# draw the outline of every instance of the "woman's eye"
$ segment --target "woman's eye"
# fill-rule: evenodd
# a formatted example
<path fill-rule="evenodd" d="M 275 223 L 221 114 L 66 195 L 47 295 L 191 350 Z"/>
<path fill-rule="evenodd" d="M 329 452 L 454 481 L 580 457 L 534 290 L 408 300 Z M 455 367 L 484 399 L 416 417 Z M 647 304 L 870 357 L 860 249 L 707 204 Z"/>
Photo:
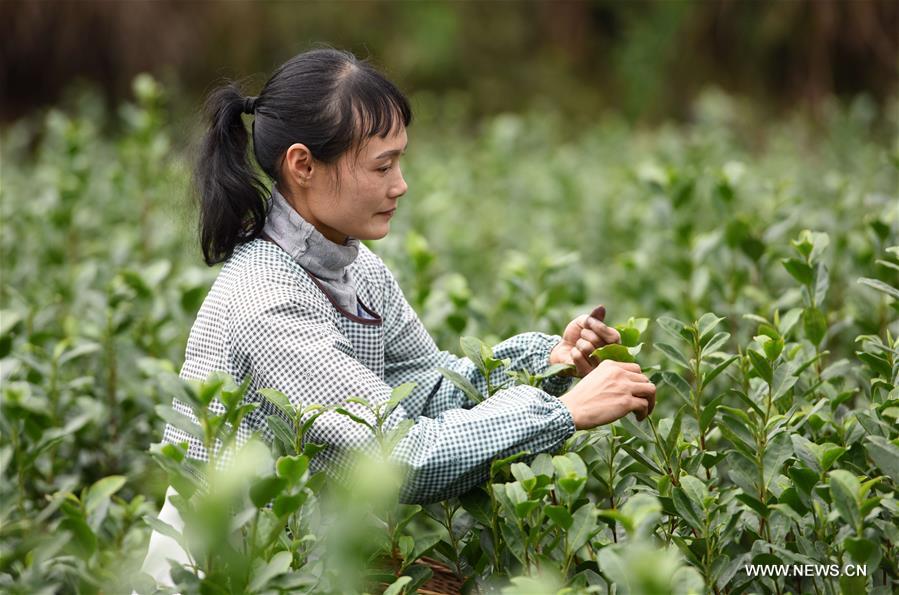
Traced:
<path fill-rule="evenodd" d="M 385 173 L 391 169 L 391 166 L 385 166 L 377 169 L 379 170 L 377 171 L 384 173 Z"/>

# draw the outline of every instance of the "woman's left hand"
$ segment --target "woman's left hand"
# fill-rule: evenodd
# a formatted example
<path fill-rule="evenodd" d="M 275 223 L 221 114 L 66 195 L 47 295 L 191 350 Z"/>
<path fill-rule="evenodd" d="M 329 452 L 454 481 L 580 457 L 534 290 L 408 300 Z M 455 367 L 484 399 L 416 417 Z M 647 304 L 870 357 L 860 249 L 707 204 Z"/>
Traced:
<path fill-rule="evenodd" d="M 582 315 L 576 318 L 568 324 L 562 336 L 562 340 L 553 348 L 550 354 L 550 364 L 564 364 L 573 365 L 575 369 L 560 373 L 564 375 L 574 375 L 578 377 L 583 377 L 596 368 L 599 362 L 589 356 L 595 349 L 613 343 L 620 343 L 620 335 L 618 331 L 604 324 L 605 313 L 605 306 L 599 305 L 588 315 Z"/>

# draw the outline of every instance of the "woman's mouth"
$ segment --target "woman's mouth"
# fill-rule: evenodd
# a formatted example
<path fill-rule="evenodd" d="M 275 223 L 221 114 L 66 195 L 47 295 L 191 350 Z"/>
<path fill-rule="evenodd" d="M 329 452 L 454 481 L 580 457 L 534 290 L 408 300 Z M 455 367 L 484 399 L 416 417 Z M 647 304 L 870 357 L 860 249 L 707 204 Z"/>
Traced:
<path fill-rule="evenodd" d="M 393 215 L 395 213 L 396 209 L 396 208 L 386 211 L 377 213 L 380 215 L 384 215 L 389 217 Z"/>

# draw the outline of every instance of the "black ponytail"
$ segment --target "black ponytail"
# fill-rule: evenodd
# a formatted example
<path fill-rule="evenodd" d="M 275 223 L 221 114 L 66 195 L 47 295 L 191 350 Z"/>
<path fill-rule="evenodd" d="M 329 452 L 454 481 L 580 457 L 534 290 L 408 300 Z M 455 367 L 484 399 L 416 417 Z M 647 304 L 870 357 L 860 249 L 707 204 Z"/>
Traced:
<path fill-rule="evenodd" d="M 244 111 L 245 99 L 234 83 L 215 89 L 208 97 L 205 108 L 210 127 L 203 140 L 195 173 L 195 184 L 199 195 L 200 209 L 200 241 L 205 261 L 209 265 L 221 262 L 230 257 L 237 244 L 255 238 L 261 233 L 266 217 L 266 186 L 258 177 L 249 161 L 247 132 L 241 116 Z"/>
<path fill-rule="evenodd" d="M 306 144 L 315 159 L 323 163 L 332 163 L 353 146 L 359 148 L 361 140 L 377 135 L 384 137 L 401 125 L 409 126 L 413 115 L 408 100 L 394 85 L 370 65 L 347 52 L 333 49 L 317 49 L 297 55 L 279 68 L 265 85 L 258 97 L 244 97 L 235 84 L 229 84 L 212 92 L 205 105 L 210 127 L 203 140 L 193 176 L 200 204 L 199 235 L 205 262 L 211 265 L 227 260 L 239 244 L 253 240 L 261 234 L 268 209 L 266 184 L 257 175 L 248 155 L 248 133 L 240 114 L 253 112 L 253 148 L 257 163 L 271 180 L 279 180 L 278 163 L 288 147 L 297 142 Z"/>

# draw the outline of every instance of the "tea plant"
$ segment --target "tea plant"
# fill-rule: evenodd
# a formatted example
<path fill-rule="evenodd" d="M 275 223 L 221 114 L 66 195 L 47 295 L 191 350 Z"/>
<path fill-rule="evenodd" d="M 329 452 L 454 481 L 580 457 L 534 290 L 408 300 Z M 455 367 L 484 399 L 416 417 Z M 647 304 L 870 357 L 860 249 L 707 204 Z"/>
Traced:
<path fill-rule="evenodd" d="M 188 214 L 188 146 L 165 89 L 147 76 L 134 81 L 135 101 L 110 114 L 92 94 L 3 129 L 0 321 L 0 584 L 5 593 L 154 591 L 155 585 L 140 570 L 151 528 L 180 541 L 191 556 L 171 572 L 177 592 L 412 592 L 423 587 L 440 561 L 472 592 L 653 593 L 892 593 L 899 587 L 897 479 L 899 472 L 899 156 L 895 103 L 875 114 L 862 99 L 826 108 L 815 128 L 798 117 L 760 125 L 735 102 L 714 93 L 697 102 L 690 123 L 639 131 L 610 115 L 558 139 L 563 119 L 551 113 L 508 114 L 482 121 L 473 135 L 465 126 L 418 131 L 407 169 L 411 201 L 398 211 L 390 235 L 373 247 L 388 263 L 438 345 L 469 357 L 483 376 L 485 391 L 446 369 L 442 374 L 476 404 L 515 384 L 537 385 L 566 368 L 558 365 L 536 374 L 495 357 L 491 345 L 520 331 L 558 332 L 589 303 L 609 303 L 623 342 L 594 352 L 595 359 L 637 360 L 658 387 L 656 411 L 641 423 L 629 417 L 597 430 L 577 432 L 557 453 L 521 453 L 492 463 L 488 482 L 459 497 L 426 505 L 399 504 L 402 469 L 382 465 L 408 425 L 383 425 L 405 391 L 401 386 L 386 404 L 355 400 L 378 447 L 357 466 L 350 484 L 310 471 L 322 447 L 303 438 L 320 415 L 349 415 L 349 410 L 295 406 L 274 389 L 249 396 L 235 379 L 215 376 L 193 386 L 176 378 L 189 328 L 216 272 L 201 265 Z M 265 402 L 272 443 L 237 441 L 234 430 L 242 417 Z M 183 445 L 156 445 L 168 421 L 207 445 L 212 462 L 191 460 Z M 866 567 L 867 574 L 760 575 L 765 564 Z M 156 517 L 168 484 L 186 527 L 164 526 Z M 191 406 L 199 425 L 172 409 L 173 397 Z"/>

